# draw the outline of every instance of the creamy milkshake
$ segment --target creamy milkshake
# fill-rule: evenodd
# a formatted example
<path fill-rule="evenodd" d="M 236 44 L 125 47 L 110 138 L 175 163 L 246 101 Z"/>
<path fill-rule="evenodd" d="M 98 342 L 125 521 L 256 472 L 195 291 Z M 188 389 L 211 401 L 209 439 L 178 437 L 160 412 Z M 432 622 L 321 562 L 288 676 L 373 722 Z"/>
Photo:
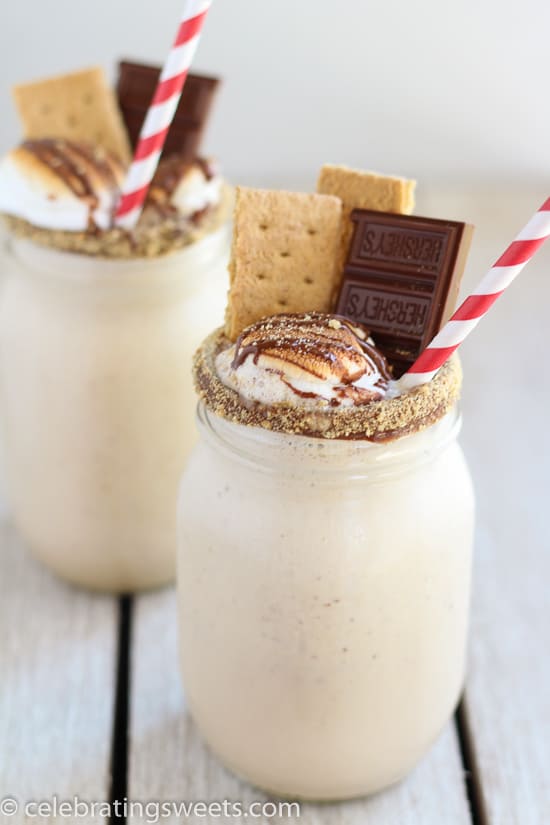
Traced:
<path fill-rule="evenodd" d="M 0 211 L 5 214 L 11 235 L 0 307 L 0 383 L 6 472 L 15 521 L 32 552 L 58 574 L 78 584 L 103 590 L 128 591 L 170 582 L 175 572 L 175 507 L 178 479 L 195 438 L 193 389 L 189 371 L 193 351 L 209 329 L 223 318 L 227 252 L 227 189 L 213 162 L 184 160 L 174 155 L 161 162 L 140 221 L 132 234 L 111 226 L 124 167 L 112 155 L 86 143 L 50 139 L 25 142 L 0 163 Z"/>
<path fill-rule="evenodd" d="M 186 467 L 180 491 L 178 573 L 183 679 L 191 712 L 211 749 L 238 774 L 273 794 L 322 800 L 343 799 L 379 790 L 403 777 L 424 754 L 455 709 L 464 679 L 474 508 L 470 477 L 456 438 L 460 423 L 457 405 L 462 377 L 458 359 L 449 359 L 433 380 L 408 393 L 399 378 L 455 302 L 469 234 L 463 223 L 408 217 L 413 205 L 414 181 L 326 164 L 321 171 L 317 195 L 237 188 L 226 324 L 203 342 L 193 361 L 201 438 Z"/>
<path fill-rule="evenodd" d="M 191 711 L 209 746 L 238 774 L 273 793 L 316 799 L 339 799 L 376 791 L 404 777 L 433 742 L 456 706 L 464 678 L 473 524 L 473 495 L 469 474 L 456 439 L 460 421 L 456 406 L 461 379 L 458 361 L 450 361 L 431 384 L 408 395 L 398 395 L 384 359 L 368 339 L 367 331 L 337 316 L 311 314 L 271 317 L 246 329 L 234 345 L 220 331 L 205 341 L 196 358 L 195 379 L 203 400 L 199 409 L 201 437 L 182 479 L 179 518 L 179 584 L 183 677 Z"/>

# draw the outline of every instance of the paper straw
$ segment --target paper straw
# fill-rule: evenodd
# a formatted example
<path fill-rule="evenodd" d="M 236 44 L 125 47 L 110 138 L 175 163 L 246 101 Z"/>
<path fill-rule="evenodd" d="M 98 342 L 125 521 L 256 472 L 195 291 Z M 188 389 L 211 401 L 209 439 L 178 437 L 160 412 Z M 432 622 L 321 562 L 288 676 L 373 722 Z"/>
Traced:
<path fill-rule="evenodd" d="M 122 191 L 122 195 L 116 211 L 115 224 L 128 229 L 133 228 L 139 219 L 147 193 L 159 161 L 168 132 L 177 108 L 190 66 L 198 45 L 203 24 L 212 0 L 186 0 L 184 10 L 175 40 L 162 70 L 156 90 L 142 127 L 132 163 L 129 169 Z"/>
<path fill-rule="evenodd" d="M 497 299 L 507 288 L 539 248 L 550 235 L 550 198 L 548 198 L 480 282 L 476 290 L 468 296 L 407 372 L 399 380 L 398 384 L 401 389 L 407 390 L 430 381 L 442 366 L 476 326 Z"/>

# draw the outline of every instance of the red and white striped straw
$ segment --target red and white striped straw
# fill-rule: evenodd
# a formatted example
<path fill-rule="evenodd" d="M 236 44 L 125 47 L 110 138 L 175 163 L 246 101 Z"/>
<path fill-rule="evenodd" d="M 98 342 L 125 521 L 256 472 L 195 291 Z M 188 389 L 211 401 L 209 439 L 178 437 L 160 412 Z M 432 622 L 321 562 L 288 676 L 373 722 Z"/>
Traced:
<path fill-rule="evenodd" d="M 169 53 L 160 76 L 156 90 L 142 127 L 132 163 L 127 175 L 115 216 L 115 225 L 129 229 L 134 227 L 141 213 L 149 187 L 158 164 L 169 129 L 176 111 L 190 66 L 199 42 L 201 30 L 212 0 L 186 0 L 183 14 L 174 43 Z"/>
<path fill-rule="evenodd" d="M 476 326 L 498 297 L 502 294 L 544 242 L 550 235 L 550 199 L 549 197 L 484 277 L 472 294 L 468 296 L 407 372 L 399 380 L 399 387 L 407 390 L 430 381 L 442 366 Z"/>

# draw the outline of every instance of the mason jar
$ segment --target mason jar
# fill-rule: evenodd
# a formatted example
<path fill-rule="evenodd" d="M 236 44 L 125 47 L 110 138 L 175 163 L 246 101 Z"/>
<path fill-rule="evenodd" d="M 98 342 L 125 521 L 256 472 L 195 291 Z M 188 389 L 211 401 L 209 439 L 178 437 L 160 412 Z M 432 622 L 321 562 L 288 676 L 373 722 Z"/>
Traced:
<path fill-rule="evenodd" d="M 374 792 L 401 779 L 429 748 L 456 707 L 464 680 L 473 530 L 474 500 L 470 477 L 457 437 L 461 421 L 457 407 L 429 428 L 387 443 L 312 438 L 248 426 L 220 417 L 200 403 L 198 414 L 200 437 L 184 473 L 180 492 L 178 573 L 181 647 L 184 686 L 190 710 L 208 745 L 230 769 L 254 784 L 278 795 L 324 800 L 347 798 Z"/>
<path fill-rule="evenodd" d="M 123 593 L 163 585 L 175 577 L 177 487 L 185 460 L 195 440 L 194 410 L 196 399 L 190 375 L 192 354 L 208 329 L 223 319 L 229 235 L 225 227 L 180 251 L 154 259 L 117 260 L 49 249 L 15 237 L 9 242 L 0 305 L 0 412 L 3 428 L 3 450 L 10 505 L 16 525 L 32 553 L 60 576 L 85 587 Z"/>

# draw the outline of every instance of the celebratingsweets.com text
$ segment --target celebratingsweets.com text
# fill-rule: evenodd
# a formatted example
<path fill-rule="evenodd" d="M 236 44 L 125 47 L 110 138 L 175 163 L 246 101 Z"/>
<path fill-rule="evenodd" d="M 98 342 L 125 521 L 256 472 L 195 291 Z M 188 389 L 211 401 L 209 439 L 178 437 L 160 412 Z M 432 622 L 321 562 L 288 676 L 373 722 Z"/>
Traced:
<path fill-rule="evenodd" d="M 136 817 L 148 825 L 155 825 L 170 817 L 204 819 L 208 821 L 227 818 L 269 819 L 300 818 L 300 806 L 299 802 L 281 801 L 254 801 L 247 803 L 236 800 L 194 801 L 176 800 L 130 800 L 126 798 L 112 802 L 88 800 L 75 796 L 66 800 L 56 796 L 46 799 L 22 801 L 12 796 L 5 796 L 0 802 L 0 821 L 8 823 L 10 818 L 23 815 L 26 821 L 56 818 L 72 820 L 85 819 L 92 817 L 103 817 L 107 819 Z"/>

